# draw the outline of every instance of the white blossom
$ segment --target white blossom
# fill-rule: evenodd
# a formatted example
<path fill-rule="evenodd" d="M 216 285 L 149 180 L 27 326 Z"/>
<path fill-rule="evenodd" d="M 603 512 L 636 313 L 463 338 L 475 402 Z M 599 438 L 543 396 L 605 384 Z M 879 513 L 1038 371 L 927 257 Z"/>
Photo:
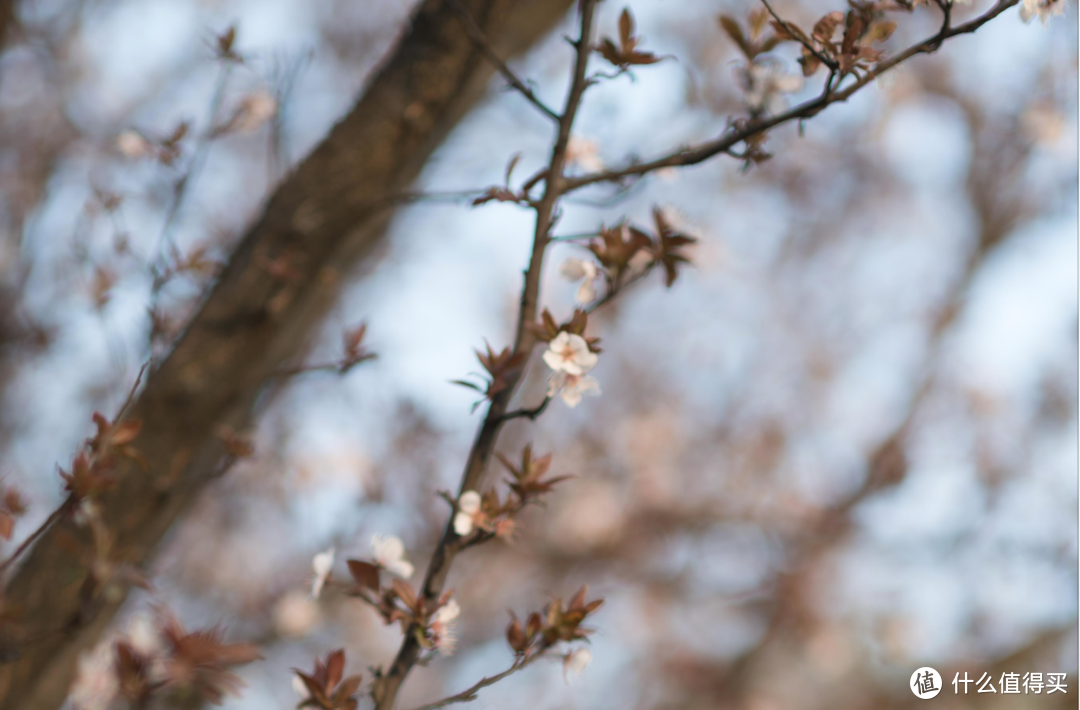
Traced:
<path fill-rule="evenodd" d="M 70 690 L 69 701 L 76 710 L 108 710 L 116 699 L 119 691 L 119 686 L 114 668 L 115 660 L 115 644 L 113 638 L 98 644 L 92 651 L 81 654 L 78 658 L 76 676 Z"/>
<path fill-rule="evenodd" d="M 570 282 L 582 281 L 581 285 L 575 295 L 575 300 L 580 304 L 590 303 L 595 299 L 597 294 L 595 284 L 598 273 L 597 265 L 593 261 L 574 258 L 568 258 L 560 265 L 560 274 Z"/>
<path fill-rule="evenodd" d="M 460 608 L 457 602 L 452 599 L 436 611 L 432 618 L 432 622 L 429 628 L 435 639 L 436 648 L 445 655 L 451 655 L 456 647 L 456 629 L 455 622 L 460 614 Z"/>
<path fill-rule="evenodd" d="M 141 612 L 134 614 L 128 624 L 127 633 L 128 644 L 142 655 L 152 656 L 164 651 L 164 640 L 161 636 L 153 619 L 148 613 Z"/>
<path fill-rule="evenodd" d="M 125 157 L 131 159 L 136 159 L 144 157 L 150 154 L 151 150 L 151 144 L 140 133 L 132 129 L 127 129 L 120 133 L 116 140 L 116 146 L 118 151 Z"/>
<path fill-rule="evenodd" d="M 458 501 L 458 512 L 455 516 L 454 521 L 454 527 L 455 531 L 458 535 L 463 537 L 469 535 L 475 527 L 476 519 L 480 515 L 481 503 L 481 495 L 475 491 L 472 490 L 463 492 Z"/>
<path fill-rule="evenodd" d="M 605 166 L 600 158 L 597 144 L 594 141 L 571 135 L 568 141 L 566 149 L 566 161 L 588 172 L 601 172 Z"/>
<path fill-rule="evenodd" d="M 744 69 L 741 77 L 745 92 L 745 101 L 749 109 L 754 113 L 762 112 L 772 115 L 781 113 L 788 107 L 784 94 L 795 93 L 803 88 L 803 77 L 786 73 L 774 62 L 756 62 Z"/>
<path fill-rule="evenodd" d="M 241 102 L 234 125 L 235 129 L 240 132 L 252 132 L 275 116 L 277 109 L 277 103 L 274 97 L 265 91 L 258 91 L 245 97 Z"/>
<path fill-rule="evenodd" d="M 395 536 L 384 536 L 376 534 L 372 536 L 371 547 L 376 564 L 389 572 L 402 578 L 407 579 L 413 575 L 414 567 L 405 557 L 405 549 L 402 540 Z"/>
<path fill-rule="evenodd" d="M 1064 4 L 1063 0 L 1024 0 L 1020 9 L 1021 19 L 1026 23 L 1030 21 L 1033 17 L 1038 17 L 1044 26 L 1052 16 L 1059 15 L 1064 12 Z"/>
<path fill-rule="evenodd" d="M 273 609 L 273 620 L 275 630 L 284 637 L 302 637 L 307 635 L 319 620 L 319 609 L 309 596 L 298 590 L 286 594 L 278 600 Z"/>
<path fill-rule="evenodd" d="M 581 402 L 583 395 L 599 396 L 602 392 L 599 383 L 594 377 L 573 375 L 565 372 L 555 372 L 549 382 L 548 397 L 554 397 L 557 393 L 567 405 L 572 408 Z"/>
<path fill-rule="evenodd" d="M 330 574 L 334 559 L 335 551 L 333 547 L 325 551 L 314 555 L 312 562 L 312 566 L 315 576 L 313 580 L 311 594 L 312 598 L 318 598 Z"/>
<path fill-rule="evenodd" d="M 576 677 L 580 677 L 592 659 L 592 655 L 590 650 L 586 648 L 582 648 L 568 653 L 564 657 L 564 675 L 569 683 L 571 674 Z"/>
<path fill-rule="evenodd" d="M 434 622 L 439 623 L 448 624 L 456 620 L 460 615 L 460 605 L 453 599 L 451 599 L 436 611 L 433 617 Z"/>
<path fill-rule="evenodd" d="M 580 335 L 572 334 L 562 331 L 549 343 L 549 349 L 543 354 L 543 360 L 552 370 L 578 376 L 584 375 L 594 367 L 598 360 L 598 356 L 589 350 L 587 342 Z"/>

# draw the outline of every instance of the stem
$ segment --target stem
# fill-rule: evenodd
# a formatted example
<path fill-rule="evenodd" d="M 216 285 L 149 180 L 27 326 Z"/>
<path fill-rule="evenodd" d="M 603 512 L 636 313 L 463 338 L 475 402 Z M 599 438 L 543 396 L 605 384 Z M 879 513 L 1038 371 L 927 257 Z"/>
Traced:
<path fill-rule="evenodd" d="M 533 421 L 544 411 L 553 398 L 550 396 L 546 396 L 542 403 L 536 407 L 531 409 L 521 409 L 507 413 L 502 416 L 501 421 L 505 422 L 515 418 L 527 418 Z"/>
<path fill-rule="evenodd" d="M 474 700 L 478 691 L 492 685 L 526 667 L 544 654 L 538 653 L 522 660 L 518 660 L 508 669 L 494 676 L 484 678 L 466 690 L 433 703 L 414 708 L 414 710 L 435 710 L 456 703 Z"/>
<path fill-rule="evenodd" d="M 154 262 L 164 258 L 165 264 L 155 277 L 153 286 L 154 296 L 161 290 L 171 275 L 168 268 L 167 248 L 172 246 L 172 232 L 192 180 L 201 168 L 206 158 L 211 140 L 215 137 L 215 120 L 223 100 L 232 66 L 228 60 L 223 60 L 208 112 L 208 123 L 197 142 L 188 168 L 175 185 L 173 200 L 165 219 L 155 252 Z"/>
<path fill-rule="evenodd" d="M 72 500 L 70 498 L 51 513 L 47 519 L 29 536 L 23 541 L 7 560 L 0 564 L 0 575 L 1 575 L 43 534 L 66 512 L 71 508 Z"/>
<path fill-rule="evenodd" d="M 938 49 L 946 39 L 973 32 L 1008 9 L 1018 4 L 1019 0 L 1001 0 L 980 17 L 953 28 L 946 21 L 937 34 L 878 64 L 875 69 L 842 90 L 824 93 L 818 97 L 803 103 L 782 114 L 756 122 L 742 130 L 730 132 L 719 138 L 694 148 L 684 149 L 661 158 L 620 169 L 603 171 L 566 180 L 563 192 L 568 193 L 596 183 L 605 182 L 617 182 L 628 177 L 641 176 L 661 168 L 687 166 L 699 164 L 719 154 L 726 153 L 739 143 L 759 135 L 774 127 L 790 121 L 812 117 L 833 103 L 843 102 L 883 73 L 916 55 L 932 53 Z"/>
<path fill-rule="evenodd" d="M 537 97 L 532 89 L 517 77 L 504 61 L 498 56 L 490 42 L 467 9 L 461 4 L 460 0 L 449 0 L 451 6 L 460 16 L 467 33 L 477 48 L 510 84 L 514 88 L 543 113 L 556 122 L 560 121 L 560 116 L 547 106 Z"/>
<path fill-rule="evenodd" d="M 577 55 L 572 83 L 559 122 L 559 129 L 546 173 L 544 195 L 534 206 L 537 213 L 532 250 L 521 296 L 514 346 L 514 353 L 529 353 L 536 341 L 526 326 L 536 320 L 541 274 L 545 249 L 550 241 L 550 232 L 555 220 L 555 206 L 565 190 L 566 180 L 563 175 L 571 130 L 584 92 L 589 85 L 586 72 L 591 50 L 592 23 L 597 0 L 581 0 L 580 38 L 575 43 Z M 495 445 L 509 402 L 521 380 L 523 369 L 508 380 L 508 386 L 494 397 L 469 453 L 459 488 L 461 492 L 478 489 L 485 470 L 493 454 Z M 411 628 L 406 634 L 395 660 L 373 691 L 377 710 L 391 710 L 404 679 L 419 658 L 421 649 Z M 460 538 L 454 530 L 452 516 L 429 564 L 421 594 L 429 604 L 434 603 L 442 592 L 452 562 L 462 547 Z"/>

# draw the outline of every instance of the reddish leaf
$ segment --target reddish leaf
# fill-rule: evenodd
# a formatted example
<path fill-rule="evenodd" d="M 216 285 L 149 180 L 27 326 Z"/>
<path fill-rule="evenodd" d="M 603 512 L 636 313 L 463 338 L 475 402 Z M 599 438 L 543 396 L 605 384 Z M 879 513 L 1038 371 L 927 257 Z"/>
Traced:
<path fill-rule="evenodd" d="M 355 581 L 361 586 L 372 590 L 378 592 L 380 587 L 379 578 L 379 569 L 376 565 L 366 562 L 351 559 L 346 561 L 350 572 Z"/>

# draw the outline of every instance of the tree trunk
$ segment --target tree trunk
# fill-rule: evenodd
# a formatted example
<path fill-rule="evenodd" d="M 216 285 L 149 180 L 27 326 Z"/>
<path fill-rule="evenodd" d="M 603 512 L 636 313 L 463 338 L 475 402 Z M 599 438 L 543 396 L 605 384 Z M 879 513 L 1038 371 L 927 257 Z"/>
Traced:
<path fill-rule="evenodd" d="M 120 484 L 98 500 L 102 517 L 116 538 L 112 560 L 144 566 L 168 529 L 221 468 L 225 448 L 214 432 L 223 424 L 240 431 L 251 424 L 256 401 L 271 372 L 303 351 L 321 317 L 334 302 L 342 276 L 373 250 L 385 232 L 397 195 L 408 188 L 430 155 L 482 93 L 493 70 L 474 47 L 452 5 L 441 0 L 425 0 L 415 13 L 410 28 L 352 111 L 276 191 L 261 218 L 245 236 L 206 301 L 170 355 L 151 375 L 129 415 L 144 422 L 135 445 L 149 463 L 149 472 L 125 463 L 118 470 Z M 94 646 L 127 595 L 128 583 L 113 579 L 102 587 L 90 578 L 91 541 L 88 533 L 67 517 L 42 536 L 8 584 L 3 605 L 18 623 L 16 638 L 0 638 L 0 710 L 53 710 L 62 704 L 74 673 L 78 653 Z M 572 0 L 462 0 L 501 56 L 513 55 L 529 47 L 563 15 Z M 279 259 L 289 265 L 290 277 L 266 266 Z"/>

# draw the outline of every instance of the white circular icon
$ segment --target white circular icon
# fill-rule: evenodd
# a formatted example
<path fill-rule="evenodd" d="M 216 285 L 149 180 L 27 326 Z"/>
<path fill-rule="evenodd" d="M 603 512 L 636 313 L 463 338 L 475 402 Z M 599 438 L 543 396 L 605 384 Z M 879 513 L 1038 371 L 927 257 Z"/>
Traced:
<path fill-rule="evenodd" d="M 921 699 L 929 699 L 934 697 L 940 693 L 942 688 L 942 680 L 940 674 L 934 669 L 930 667 L 921 667 L 914 672 L 910 677 L 909 686 L 914 694 Z"/>

